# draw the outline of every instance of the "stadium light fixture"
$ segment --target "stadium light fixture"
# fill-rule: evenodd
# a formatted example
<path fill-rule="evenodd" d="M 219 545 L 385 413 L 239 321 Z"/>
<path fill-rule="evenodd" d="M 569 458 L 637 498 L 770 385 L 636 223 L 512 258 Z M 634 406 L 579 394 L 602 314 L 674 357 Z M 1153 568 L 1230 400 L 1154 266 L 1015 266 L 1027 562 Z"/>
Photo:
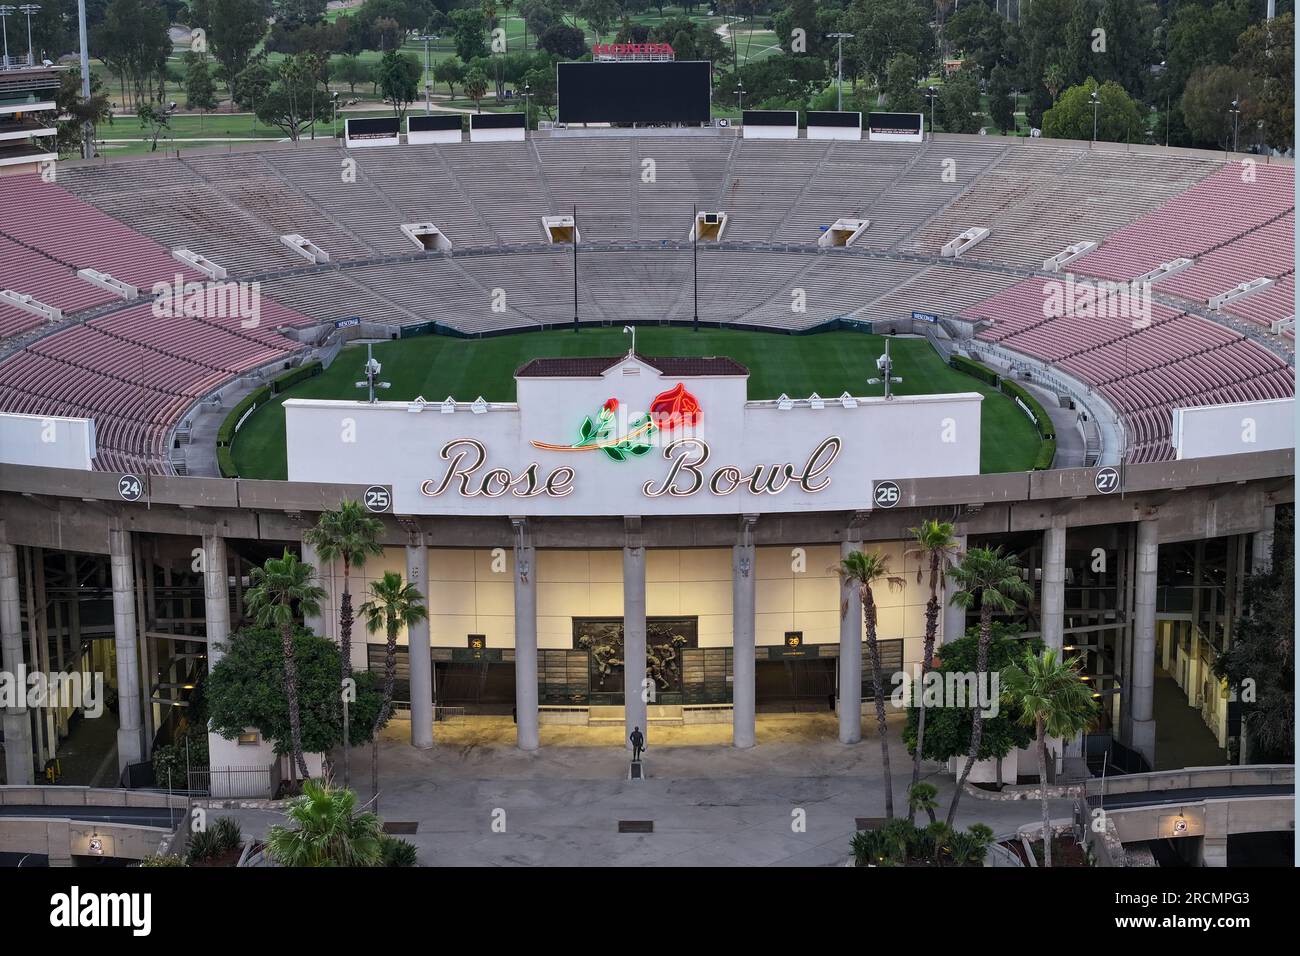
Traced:
<path fill-rule="evenodd" d="M 1229 112 L 1233 119 L 1233 152 L 1238 153 L 1238 142 L 1239 120 L 1241 111 L 1239 105 L 1239 99 L 1235 99 L 1231 102 Z"/>
<path fill-rule="evenodd" d="M 926 97 L 930 102 L 930 129 L 931 137 L 933 137 L 935 132 L 935 103 L 938 93 L 937 89 L 932 86 L 928 86 L 926 92 Z"/>
<path fill-rule="evenodd" d="M 381 389 L 385 390 L 391 388 L 391 383 L 379 381 L 382 368 L 381 364 L 372 355 L 372 345 L 367 344 L 367 360 L 362 370 L 366 380 L 354 383 L 357 388 L 363 388 L 368 390 L 368 401 L 371 405 L 376 403 L 376 390 Z"/>
<path fill-rule="evenodd" d="M 743 87 L 742 83 L 738 81 L 735 90 L 735 92 L 738 98 L 738 108 L 741 112 L 743 117 L 743 97 L 747 92 Z"/>
<path fill-rule="evenodd" d="M 23 4 L 18 9 L 26 15 L 29 49 L 27 61 L 29 66 L 34 66 L 35 63 L 32 39 L 31 24 L 31 18 L 34 13 L 38 13 L 41 9 L 41 5 L 31 4 Z"/>
<path fill-rule="evenodd" d="M 1098 135 L 1098 120 L 1100 99 L 1099 94 L 1099 90 L 1094 89 L 1090 95 L 1090 99 L 1092 103 L 1094 112 L 1094 124 L 1092 142 L 1095 145 Z"/>
<path fill-rule="evenodd" d="M 854 38 L 855 34 L 844 32 L 834 32 L 826 35 L 829 38 L 837 39 L 838 44 L 837 65 L 837 110 L 842 112 L 842 85 L 843 75 L 842 71 L 843 61 L 843 40 Z"/>
<path fill-rule="evenodd" d="M 430 34 L 420 34 L 415 38 L 424 42 L 424 86 L 426 97 L 426 115 L 429 115 L 431 111 L 431 88 L 430 73 L 429 50 L 429 42 L 440 39 L 440 35 Z"/>
<path fill-rule="evenodd" d="M 892 375 L 892 359 L 890 353 L 890 343 L 887 337 L 885 343 L 885 353 L 877 359 L 876 364 L 882 375 L 878 378 L 871 378 L 867 380 L 869 384 L 884 384 L 884 397 L 886 401 L 893 400 L 891 384 L 902 384 L 903 378 Z"/>
<path fill-rule="evenodd" d="M 9 66 L 9 58 L 7 42 L 7 18 L 13 14 L 16 8 L 11 5 L 0 4 L 0 30 L 3 36 L 3 68 L 7 69 Z"/>

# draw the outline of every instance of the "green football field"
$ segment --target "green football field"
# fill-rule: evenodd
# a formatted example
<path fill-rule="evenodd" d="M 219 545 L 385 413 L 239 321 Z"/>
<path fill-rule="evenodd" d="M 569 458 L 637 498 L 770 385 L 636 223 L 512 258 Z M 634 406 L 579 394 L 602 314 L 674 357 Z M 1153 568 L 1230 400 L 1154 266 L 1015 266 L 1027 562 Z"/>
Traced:
<path fill-rule="evenodd" d="M 884 337 L 845 330 L 800 336 L 728 330 L 692 330 L 679 327 L 638 327 L 637 351 L 647 356 L 730 356 L 750 368 L 749 399 L 774 399 L 783 393 L 798 398 L 813 393 L 832 398 L 846 391 L 859 396 L 881 396 L 884 386 L 865 383 L 876 374 L 875 360 L 884 351 Z M 514 370 L 534 357 L 619 355 L 626 351 L 629 338 L 616 328 L 585 328 L 580 331 L 535 332 L 478 339 L 431 335 L 375 344 L 374 355 L 382 364 L 382 378 L 393 386 L 382 394 L 384 400 L 406 401 L 420 395 L 432 402 L 451 396 L 466 402 L 481 396 L 490 401 L 515 401 Z M 924 338 L 893 338 L 890 345 L 896 374 L 904 379 L 894 393 L 982 392 L 981 471 L 988 473 L 1029 470 L 1041 444 L 1035 428 L 1010 398 L 980 381 L 946 366 Z M 362 378 L 365 346 L 347 347 L 323 374 L 300 383 L 258 410 L 245 422 L 233 444 L 233 459 L 241 477 L 286 479 L 283 399 L 288 398 L 358 399 L 364 395 L 354 384 Z"/>

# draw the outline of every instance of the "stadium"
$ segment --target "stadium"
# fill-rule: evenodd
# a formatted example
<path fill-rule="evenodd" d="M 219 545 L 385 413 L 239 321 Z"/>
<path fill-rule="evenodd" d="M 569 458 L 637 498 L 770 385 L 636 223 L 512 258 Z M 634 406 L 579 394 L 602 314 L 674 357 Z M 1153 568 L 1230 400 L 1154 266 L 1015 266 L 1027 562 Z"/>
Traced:
<path fill-rule="evenodd" d="M 955 549 L 999 548 L 1019 558 L 1029 597 L 997 618 L 1074 661 L 1099 713 L 1087 732 L 1055 742 L 1050 781 L 1260 763 L 1245 732 L 1237 689 L 1212 666 L 1232 644 L 1248 577 L 1273 568 L 1275 524 L 1294 504 L 1294 167 L 1289 159 L 1126 144 L 933 133 L 871 135 L 911 121 L 878 113 L 809 116 L 807 131 L 751 110 L 741 124 L 635 128 L 565 123 L 540 131 L 503 121 L 433 143 L 393 124 L 328 139 L 60 163 L 0 178 L 0 588 L 5 672 L 103 672 L 115 693 L 114 732 L 94 738 L 111 787 L 156 788 L 154 750 L 183 738 L 191 695 L 258 611 L 246 596 L 264 562 L 289 551 L 315 570 L 321 600 L 301 614 L 308 630 L 341 644 L 340 611 L 394 571 L 417 589 L 424 613 L 398 629 L 396 736 L 384 737 L 384 759 L 474 739 L 541 753 L 579 738 L 613 752 L 634 728 L 651 743 L 763 749 L 791 731 L 848 747 L 876 736 L 873 673 L 913 672 L 926 662 L 927 612 L 938 651 L 979 624 L 979 605 L 951 601 L 961 579 L 948 575 L 936 613 L 912 531 L 927 521 L 951 522 Z M 292 769 L 275 742 L 251 727 L 234 738 L 208 732 L 208 767 L 189 773 L 189 788 L 217 798 L 270 797 Z M 28 707 L 18 698 L 4 710 L 5 783 L 31 787 L 87 725 L 75 702 Z M 381 524 L 375 553 L 350 569 L 309 532 L 344 502 L 360 502 Z M 898 584 L 877 584 L 866 635 L 861 592 L 838 568 L 859 551 L 881 553 Z M 971 783 L 1038 780 L 1035 749 L 977 761 Z M 383 677 L 386 635 L 357 625 L 350 638 L 351 667 Z M 1228 835 L 1192 834 L 1203 862 L 1224 865 Z M 306 753 L 312 776 L 340 755 Z M 933 765 L 952 784 L 962 761 Z"/>

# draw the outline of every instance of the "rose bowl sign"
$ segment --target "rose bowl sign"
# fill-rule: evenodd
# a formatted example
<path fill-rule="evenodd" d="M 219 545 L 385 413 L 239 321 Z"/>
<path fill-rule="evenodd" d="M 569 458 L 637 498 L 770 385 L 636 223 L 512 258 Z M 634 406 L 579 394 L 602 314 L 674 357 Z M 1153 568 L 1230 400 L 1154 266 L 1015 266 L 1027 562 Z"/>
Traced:
<path fill-rule="evenodd" d="M 534 360 L 517 371 L 517 403 L 455 400 L 365 403 L 291 399 L 285 402 L 289 479 L 393 487 L 393 514 L 589 516 L 863 510 L 873 508 L 872 489 L 875 480 L 978 474 L 980 394 L 970 393 L 879 399 L 850 396 L 748 401 L 746 369 L 729 359 L 623 357 Z"/>

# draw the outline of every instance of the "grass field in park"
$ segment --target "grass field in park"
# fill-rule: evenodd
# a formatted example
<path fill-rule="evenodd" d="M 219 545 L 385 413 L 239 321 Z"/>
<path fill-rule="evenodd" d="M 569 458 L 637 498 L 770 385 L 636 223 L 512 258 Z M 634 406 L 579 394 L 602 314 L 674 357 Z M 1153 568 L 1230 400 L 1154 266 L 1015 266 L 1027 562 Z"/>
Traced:
<path fill-rule="evenodd" d="M 749 398 L 806 397 L 814 391 L 829 398 L 847 391 L 856 396 L 882 395 L 884 386 L 865 383 L 876 374 L 875 360 L 884 350 L 884 337 L 843 330 L 802 336 L 728 330 L 692 330 L 680 327 L 640 327 L 637 331 L 637 352 L 652 356 L 730 356 L 750 368 Z M 534 357 L 617 355 L 627 351 L 628 337 L 615 328 L 583 328 L 580 332 L 564 331 L 533 332 L 479 339 L 432 335 L 375 344 L 374 355 L 382 364 L 382 378 L 393 386 L 382 394 L 383 400 L 408 401 L 420 395 L 433 403 L 451 396 L 466 402 L 481 396 L 490 401 L 515 401 L 514 370 Z M 891 355 L 902 384 L 894 386 L 896 395 L 978 391 L 986 397 L 982 404 L 981 471 L 991 473 L 1031 469 L 1040 445 L 1038 435 L 1026 416 L 1004 394 L 946 365 L 923 338 L 892 338 Z M 346 348 L 323 374 L 300 383 L 251 415 L 235 438 L 232 457 L 242 477 L 286 479 L 283 401 L 286 397 L 355 400 L 363 395 L 355 386 L 365 359 L 364 345 Z"/>

